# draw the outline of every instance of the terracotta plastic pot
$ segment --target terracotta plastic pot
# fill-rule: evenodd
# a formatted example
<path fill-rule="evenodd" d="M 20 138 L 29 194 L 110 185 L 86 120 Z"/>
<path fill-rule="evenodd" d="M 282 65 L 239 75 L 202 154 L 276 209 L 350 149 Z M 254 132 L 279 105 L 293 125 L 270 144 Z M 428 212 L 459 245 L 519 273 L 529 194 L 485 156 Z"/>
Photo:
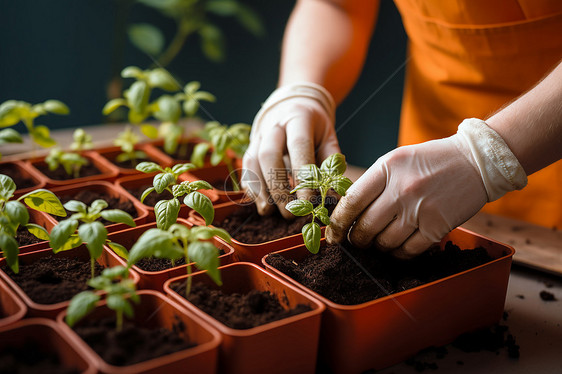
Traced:
<path fill-rule="evenodd" d="M 53 304 L 41 304 L 33 301 L 13 279 L 5 272 L 0 269 L 0 280 L 4 281 L 17 295 L 24 303 L 28 309 L 27 316 L 32 317 L 56 318 L 57 314 L 68 307 L 69 300 Z M 19 254 L 19 260 L 20 266 L 30 264 L 42 258 L 53 254 L 51 249 L 45 249 L 29 253 Z M 86 247 L 84 245 L 67 251 L 59 252 L 56 256 L 71 258 L 77 258 L 89 261 L 89 253 Z M 109 255 L 105 250 L 97 262 L 104 267 L 111 267 L 121 265 L 114 257 Z M 138 284 L 140 280 L 139 275 L 130 270 L 130 277 Z M 0 267 L 4 266 L 6 261 L 3 257 L 0 261 Z"/>
<path fill-rule="evenodd" d="M 357 373 L 372 369 L 377 370 L 405 360 L 424 348 L 448 344 L 463 333 L 494 324 L 502 317 L 512 258 L 514 251 L 511 247 L 458 227 L 441 241 L 442 249 L 447 241 L 451 241 L 462 249 L 484 247 L 493 260 L 477 267 L 398 293 L 358 305 L 345 305 L 337 304 L 298 283 L 291 278 L 266 263 L 266 257 L 262 260 L 267 269 L 305 290 L 327 306 L 322 322 L 320 353 L 320 361 L 335 373 Z M 304 245 L 276 252 L 286 258 L 298 262 L 310 255 Z"/>
<path fill-rule="evenodd" d="M 131 201 L 136 209 L 137 217 L 133 219 L 137 225 L 144 224 L 148 219 L 148 210 L 138 200 L 131 198 L 124 194 L 111 183 L 104 181 L 92 181 L 94 182 L 83 183 L 52 188 L 50 190 L 60 198 L 66 196 L 72 196 L 83 190 L 90 190 L 111 197 L 116 197 L 121 201 Z M 108 232 L 114 232 L 131 227 L 122 223 L 113 223 L 105 226 Z M 59 222 L 53 217 L 49 215 L 49 218 L 55 225 Z"/>
<path fill-rule="evenodd" d="M 144 185 L 149 186 L 153 186 L 153 179 L 155 174 L 143 174 L 139 175 L 133 175 L 120 178 L 115 181 L 115 185 L 122 195 L 126 196 L 129 200 L 135 201 L 142 205 L 148 212 L 149 218 L 147 219 L 151 221 L 155 219 L 154 207 L 141 203 L 139 199 L 132 195 L 129 191 Z M 200 190 L 200 192 L 207 196 L 214 205 L 219 199 L 217 193 L 213 190 Z M 188 214 L 191 209 L 187 205 L 183 204 L 183 198 L 179 198 L 181 202 L 179 216 L 181 218 L 187 218 Z M 187 181 L 185 173 L 178 178 L 179 181 Z"/>
<path fill-rule="evenodd" d="M 46 165 L 45 160 L 46 156 L 30 159 L 26 161 L 29 168 L 42 175 L 46 181 L 47 187 L 62 186 L 92 181 L 113 181 L 119 174 L 118 168 L 95 152 L 86 151 L 81 154 L 100 170 L 100 174 L 84 177 L 76 178 L 65 180 L 58 180 L 52 179 L 42 173 L 36 166 L 42 165 L 42 166 Z"/>
<path fill-rule="evenodd" d="M 257 265 L 248 263 L 235 263 L 221 267 L 222 291 L 228 294 L 235 293 L 246 293 L 254 289 L 273 293 L 285 307 L 292 308 L 299 304 L 309 305 L 313 310 L 246 330 L 239 330 L 228 327 L 202 311 L 171 288 L 172 284 L 185 280 L 187 276 L 170 279 L 165 283 L 164 288 L 168 296 L 180 303 L 210 324 L 221 333 L 223 342 L 220 347 L 219 360 L 219 372 L 224 373 L 315 373 L 321 314 L 324 310 L 324 305 L 289 283 L 265 271 Z M 191 275 L 195 283 L 202 282 L 214 289 L 220 288 L 203 272 L 198 272 Z"/>
<path fill-rule="evenodd" d="M 9 161 L 7 162 L 0 162 L 0 174 L 4 174 L 10 176 L 13 180 L 14 176 L 14 173 L 18 173 L 24 177 L 33 180 L 34 185 L 29 187 L 23 188 L 17 185 L 18 189 L 14 192 L 14 196 L 18 197 L 24 194 L 32 191 L 36 189 L 43 188 L 46 184 L 46 180 L 42 173 L 39 172 L 34 168 L 29 167 L 25 162 L 21 161 Z"/>
<path fill-rule="evenodd" d="M 123 152 L 120 147 L 115 146 L 113 147 L 107 147 L 93 150 L 96 152 L 102 157 L 115 166 L 116 166 L 119 171 L 119 176 L 123 176 L 145 174 L 133 168 L 125 168 L 117 166 L 114 162 L 116 157 Z M 135 147 L 135 150 L 144 151 L 148 159 L 162 166 L 168 166 L 170 165 L 167 159 L 164 158 L 160 152 L 155 151 L 154 147 L 144 144 L 140 144 Z"/>
<path fill-rule="evenodd" d="M 162 291 L 164 282 L 171 278 L 177 277 L 186 274 L 187 270 L 187 265 L 186 264 L 160 271 L 150 271 L 144 270 L 135 265 L 132 268 L 140 277 L 139 287 Z M 156 227 L 156 223 L 154 222 L 140 226 L 136 228 L 132 228 L 108 235 L 109 239 L 121 244 L 130 249 L 140 236 L 149 229 Z M 219 257 L 221 265 L 225 265 L 234 262 L 234 248 L 220 239 L 215 237 L 212 241 L 218 249 L 222 249 L 225 253 Z M 113 259 L 123 265 L 126 265 L 126 261 L 115 253 L 107 246 L 106 250 Z M 178 219 L 177 223 L 183 224 L 189 227 L 194 225 L 182 219 Z"/>
<path fill-rule="evenodd" d="M 230 173 L 226 164 L 222 163 L 216 166 L 207 165 L 202 168 L 190 170 L 186 175 L 188 180 L 204 180 L 214 185 L 217 183 L 225 183 L 228 181 Z M 235 191 L 227 190 L 224 188 L 214 188 L 214 190 L 217 194 L 221 203 L 235 201 L 239 200 L 245 197 L 245 191 Z M 233 167 L 239 181 L 240 181 L 242 166 L 242 159 L 233 159 Z"/>
<path fill-rule="evenodd" d="M 195 347 L 128 366 L 120 367 L 108 364 L 73 331 L 64 321 L 65 312 L 59 314 L 57 321 L 63 331 L 69 335 L 74 345 L 87 352 L 88 356 L 92 358 L 98 370 L 102 373 L 178 373 L 209 374 L 216 373 L 218 347 L 220 343 L 220 334 L 195 315 L 187 312 L 175 302 L 166 298 L 160 293 L 148 290 L 143 290 L 138 292 L 141 298 L 140 304 L 134 304 L 134 321 L 139 325 L 156 328 L 163 327 L 172 330 L 179 321 L 185 325 L 185 336 L 189 341 L 197 344 Z M 106 317 L 114 313 L 105 306 L 105 301 L 90 314 L 85 319 Z"/>
<path fill-rule="evenodd" d="M 84 353 L 80 348 L 75 346 L 70 337 L 66 334 L 60 331 L 58 324 L 54 321 L 38 318 L 22 320 L 13 325 L 0 328 L 0 352 L 8 347 L 23 347 L 27 342 L 31 341 L 38 345 L 43 351 L 56 354 L 63 367 L 71 369 L 75 369 L 79 372 L 85 374 L 92 374 L 96 373 L 93 363 Z"/>
<path fill-rule="evenodd" d="M 249 262 L 261 265 L 262 258 L 269 253 L 280 250 L 303 244 L 302 233 L 300 233 L 262 243 L 251 244 L 242 242 L 236 239 L 236 233 L 230 233 L 233 236 L 231 245 L 235 248 L 235 254 L 238 261 L 245 262 Z M 214 222 L 220 222 L 234 213 L 239 209 L 241 204 L 246 204 L 245 199 L 237 202 L 231 202 L 215 205 L 215 218 Z M 204 220 L 198 213 L 191 211 L 188 216 L 188 220 L 194 224 L 199 225 L 204 225 Z M 321 227 L 323 236 L 326 227 Z"/>
<path fill-rule="evenodd" d="M 1 281 L 0 282 L 0 327 L 6 326 L 11 324 L 20 320 L 24 317 L 27 312 L 27 308 L 25 305 L 8 286 L 8 285 Z"/>

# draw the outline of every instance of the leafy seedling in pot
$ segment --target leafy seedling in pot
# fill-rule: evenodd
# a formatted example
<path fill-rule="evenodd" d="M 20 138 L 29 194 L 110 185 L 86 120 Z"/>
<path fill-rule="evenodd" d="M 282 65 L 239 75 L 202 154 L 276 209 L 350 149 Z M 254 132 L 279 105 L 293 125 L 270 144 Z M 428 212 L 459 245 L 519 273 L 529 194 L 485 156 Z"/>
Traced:
<path fill-rule="evenodd" d="M 128 252 L 123 246 L 107 239 L 107 228 L 98 220 L 102 218 L 115 223 L 122 223 L 132 227 L 137 226 L 130 214 L 118 209 L 105 209 L 109 206 L 106 201 L 99 199 L 92 202 L 90 207 L 80 201 L 71 200 L 64 204 L 64 208 L 69 211 L 74 212 L 69 218 L 58 223 L 52 230 L 50 236 L 50 244 L 54 253 L 69 250 L 85 243 L 89 251 L 91 264 L 91 277 L 95 278 L 95 262 L 101 255 L 103 251 L 103 245 L 108 244 L 115 252 L 119 254 Z"/>
<path fill-rule="evenodd" d="M 233 167 L 233 160 L 231 156 L 231 151 L 237 158 L 242 158 L 248 147 L 250 141 L 249 137 L 251 129 L 250 125 L 242 123 L 237 123 L 230 126 L 222 125 L 218 122 L 212 121 L 206 124 L 200 135 L 205 141 L 200 143 L 195 146 L 191 157 L 191 162 L 199 168 L 203 167 L 204 161 L 208 151 L 212 148 L 211 161 L 211 165 L 217 165 L 222 161 L 227 165 L 234 192 L 240 190 L 238 179 Z"/>
<path fill-rule="evenodd" d="M 303 226 L 302 231 L 304 242 L 308 250 L 314 254 L 318 253 L 320 247 L 321 231 L 319 224 L 315 222 L 317 219 L 325 225 L 330 225 L 330 219 L 328 210 L 325 206 L 326 198 L 328 191 L 332 189 L 341 196 L 345 196 L 346 192 L 353 182 L 343 175 L 346 169 L 345 155 L 337 153 L 331 155 L 323 161 L 320 168 L 313 164 L 305 165 L 302 170 L 298 173 L 298 178 L 300 182 L 291 192 L 292 193 L 305 188 L 318 190 L 321 197 L 321 203 L 315 207 L 310 201 L 302 199 L 293 200 L 286 205 L 286 209 L 296 216 L 303 216 L 312 215 L 312 222 Z"/>
<path fill-rule="evenodd" d="M 212 189 L 212 187 L 208 182 L 200 180 L 191 182 L 185 181 L 178 184 L 178 177 L 187 171 L 196 167 L 192 164 L 188 163 L 175 165 L 171 168 L 167 167 L 163 168 L 157 164 L 152 162 L 142 162 L 136 166 L 137 170 L 147 173 L 160 172 L 153 178 L 153 187 L 146 188 L 141 197 L 141 203 L 151 192 L 155 191 L 159 194 L 166 190 L 172 194 L 173 198 L 169 200 L 159 200 L 154 207 L 157 225 L 158 228 L 166 230 L 177 221 L 181 203 L 180 204 L 179 198 L 185 195 L 183 202 L 189 207 L 193 209 L 203 217 L 207 225 L 211 224 L 214 218 L 214 209 L 211 200 L 205 195 L 197 191 L 201 189 Z"/>
<path fill-rule="evenodd" d="M 92 136 L 82 129 L 80 128 L 74 131 L 73 136 L 73 141 L 70 146 L 71 150 L 77 151 L 79 152 L 87 150 L 93 148 Z"/>
<path fill-rule="evenodd" d="M 125 162 L 130 161 L 132 165 L 136 166 L 139 159 L 145 159 L 147 156 L 145 152 L 135 149 L 136 144 L 139 142 L 139 138 L 137 134 L 132 131 L 130 127 L 127 127 L 125 130 L 118 134 L 118 136 L 113 143 L 121 148 L 122 153 L 117 156 L 116 159 L 117 162 Z"/>
<path fill-rule="evenodd" d="M 88 285 L 97 291 L 102 291 L 106 292 L 106 298 L 107 307 L 116 312 L 116 330 L 121 332 L 123 324 L 123 316 L 130 318 L 134 317 L 134 312 L 131 301 L 137 304 L 141 301 L 136 291 L 136 287 L 133 280 L 128 277 L 129 269 L 122 266 L 116 266 L 116 267 L 104 269 L 101 275 L 89 280 Z M 72 328 L 79 321 L 92 311 L 101 299 L 100 294 L 93 291 L 83 291 L 72 298 L 66 312 L 65 322 Z"/>
<path fill-rule="evenodd" d="M 10 143 L 23 143 L 23 140 L 20 134 L 16 131 L 12 129 L 5 129 L 0 131 L 0 145 Z M 0 160 L 2 156 L 0 152 Z"/>
<path fill-rule="evenodd" d="M 81 168 L 88 164 L 88 160 L 84 157 L 77 153 L 71 152 L 64 152 L 61 148 L 56 147 L 51 150 L 45 159 L 46 164 L 47 163 L 49 170 L 54 171 L 62 166 L 65 171 L 67 175 L 73 178 L 79 178 Z"/>
<path fill-rule="evenodd" d="M 7 127 L 15 125 L 21 121 L 26 127 L 33 141 L 40 146 L 47 148 L 56 145 L 56 141 L 51 138 L 48 127 L 41 125 L 35 125 L 34 120 L 41 115 L 52 113 L 63 115 L 69 114 L 69 109 L 63 102 L 56 100 L 48 100 L 42 103 L 33 105 L 24 101 L 8 100 L 0 105 L 0 127 Z"/>
<path fill-rule="evenodd" d="M 12 179 L 8 176 L 0 174 L 0 250 L 2 251 L 8 265 L 14 273 L 19 273 L 19 263 L 18 259 L 19 251 L 19 245 L 16 239 L 17 231 L 19 226 L 25 226 L 31 234 L 42 240 L 49 240 L 49 235 L 45 228 L 33 223 L 29 223 L 29 214 L 24 204 L 33 209 L 63 217 L 66 216 L 66 212 L 58 198 L 50 191 L 43 189 L 37 189 L 22 196 L 15 200 L 11 200 L 16 189 L 16 185 Z"/>
<path fill-rule="evenodd" d="M 199 269 L 208 271 L 206 272 L 216 284 L 221 285 L 222 284 L 218 268 L 219 264 L 219 251 L 211 241 L 207 241 L 214 236 L 218 236 L 228 242 L 231 240 L 230 236 L 224 229 L 201 226 L 197 226 L 190 228 L 177 223 L 172 225 L 166 230 L 156 228 L 150 229 L 143 233 L 132 247 L 128 257 L 128 267 L 132 266 L 141 259 L 149 257 L 166 258 L 174 261 L 184 257 L 187 268 L 187 275 L 192 273 L 191 263 L 193 262 Z M 188 277 L 185 292 L 186 297 L 190 295 L 192 281 L 191 277 Z"/>

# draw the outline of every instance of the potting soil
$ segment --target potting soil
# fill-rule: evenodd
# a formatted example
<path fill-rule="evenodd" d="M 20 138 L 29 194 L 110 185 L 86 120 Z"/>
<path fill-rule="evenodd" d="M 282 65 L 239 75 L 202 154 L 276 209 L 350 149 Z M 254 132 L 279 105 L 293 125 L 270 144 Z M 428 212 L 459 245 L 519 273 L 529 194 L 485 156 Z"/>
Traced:
<path fill-rule="evenodd" d="M 40 171 L 44 174 L 51 179 L 64 181 L 67 180 L 75 179 L 74 175 L 68 175 L 62 166 L 59 166 L 56 170 L 52 171 L 49 169 L 48 165 L 40 163 L 42 164 L 35 164 L 34 166 Z M 101 174 L 101 171 L 91 162 L 81 167 L 78 176 L 80 178 L 92 176 Z"/>
<path fill-rule="evenodd" d="M 60 359 L 55 353 L 47 352 L 38 345 L 35 341 L 29 339 L 21 346 L 8 346 L 3 348 L 0 352 L 0 373 L 18 373 L 25 374 L 38 373 L 61 374 L 68 374 L 79 373 L 79 370 L 72 368 L 67 368 L 61 365 Z"/>

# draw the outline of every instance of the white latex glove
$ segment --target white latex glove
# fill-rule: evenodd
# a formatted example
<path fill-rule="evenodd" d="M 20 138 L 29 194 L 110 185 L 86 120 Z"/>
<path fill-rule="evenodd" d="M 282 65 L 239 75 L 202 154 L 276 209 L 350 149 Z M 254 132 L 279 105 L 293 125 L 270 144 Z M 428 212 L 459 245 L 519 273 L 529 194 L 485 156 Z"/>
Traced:
<path fill-rule="evenodd" d="M 421 253 L 434 243 L 438 242 L 448 233 L 478 212 L 487 201 L 494 201 L 510 191 L 523 188 L 527 182 L 526 173 L 501 137 L 483 121 L 476 119 L 469 119 L 460 124 L 457 134 L 447 138 L 398 148 L 381 157 L 352 185 L 336 207 L 331 217 L 331 223 L 326 232 L 327 241 L 331 243 L 340 242 L 347 236 L 351 243 L 359 247 L 367 247 L 374 244 L 382 250 L 390 251 L 398 258 L 411 258 Z"/>
<path fill-rule="evenodd" d="M 299 82 L 280 87 L 271 94 L 255 117 L 252 128 L 250 144 L 243 159 L 242 186 L 255 201 L 260 214 L 264 215 L 271 214 L 278 207 L 282 215 L 287 218 L 295 217 L 284 208 L 290 198 L 289 194 L 290 188 L 288 174 L 283 157 L 288 154 L 294 177 L 302 165 L 315 163 L 322 160 L 331 154 L 340 151 L 334 127 L 335 117 L 335 103 L 329 92 L 318 84 Z M 310 191 L 300 190 L 297 197 L 306 198 Z"/>

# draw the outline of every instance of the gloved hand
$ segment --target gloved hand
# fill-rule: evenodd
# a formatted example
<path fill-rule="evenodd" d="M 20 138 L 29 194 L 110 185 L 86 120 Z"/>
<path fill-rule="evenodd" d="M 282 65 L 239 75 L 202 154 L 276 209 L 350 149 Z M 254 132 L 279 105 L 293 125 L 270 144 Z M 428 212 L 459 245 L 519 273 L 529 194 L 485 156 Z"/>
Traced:
<path fill-rule="evenodd" d="M 286 167 L 283 158 L 287 153 L 294 176 L 297 177 L 299 168 L 303 165 L 314 163 L 318 160 L 322 160 L 331 154 L 340 151 L 334 127 L 335 115 L 335 103 L 329 92 L 318 84 L 299 82 L 280 87 L 272 93 L 256 116 L 253 123 L 249 147 L 243 159 L 242 187 L 254 198 L 260 214 L 265 215 L 272 213 L 277 206 L 284 217 L 289 218 L 294 216 L 284 208 L 289 199 L 290 186 Z M 297 196 L 305 199 L 312 191 L 300 190 Z"/>
<path fill-rule="evenodd" d="M 476 119 L 469 119 L 460 124 L 457 134 L 447 138 L 398 148 L 381 157 L 352 185 L 336 207 L 331 217 L 331 223 L 326 232 L 328 243 L 341 242 L 347 235 L 350 242 L 359 247 L 367 247 L 374 244 L 382 250 L 389 251 L 398 258 L 411 258 L 421 253 L 434 243 L 440 241 L 446 234 L 478 212 L 486 202 L 494 201 L 510 191 L 523 188 L 527 182 L 526 173 L 501 137 L 483 121 Z"/>

